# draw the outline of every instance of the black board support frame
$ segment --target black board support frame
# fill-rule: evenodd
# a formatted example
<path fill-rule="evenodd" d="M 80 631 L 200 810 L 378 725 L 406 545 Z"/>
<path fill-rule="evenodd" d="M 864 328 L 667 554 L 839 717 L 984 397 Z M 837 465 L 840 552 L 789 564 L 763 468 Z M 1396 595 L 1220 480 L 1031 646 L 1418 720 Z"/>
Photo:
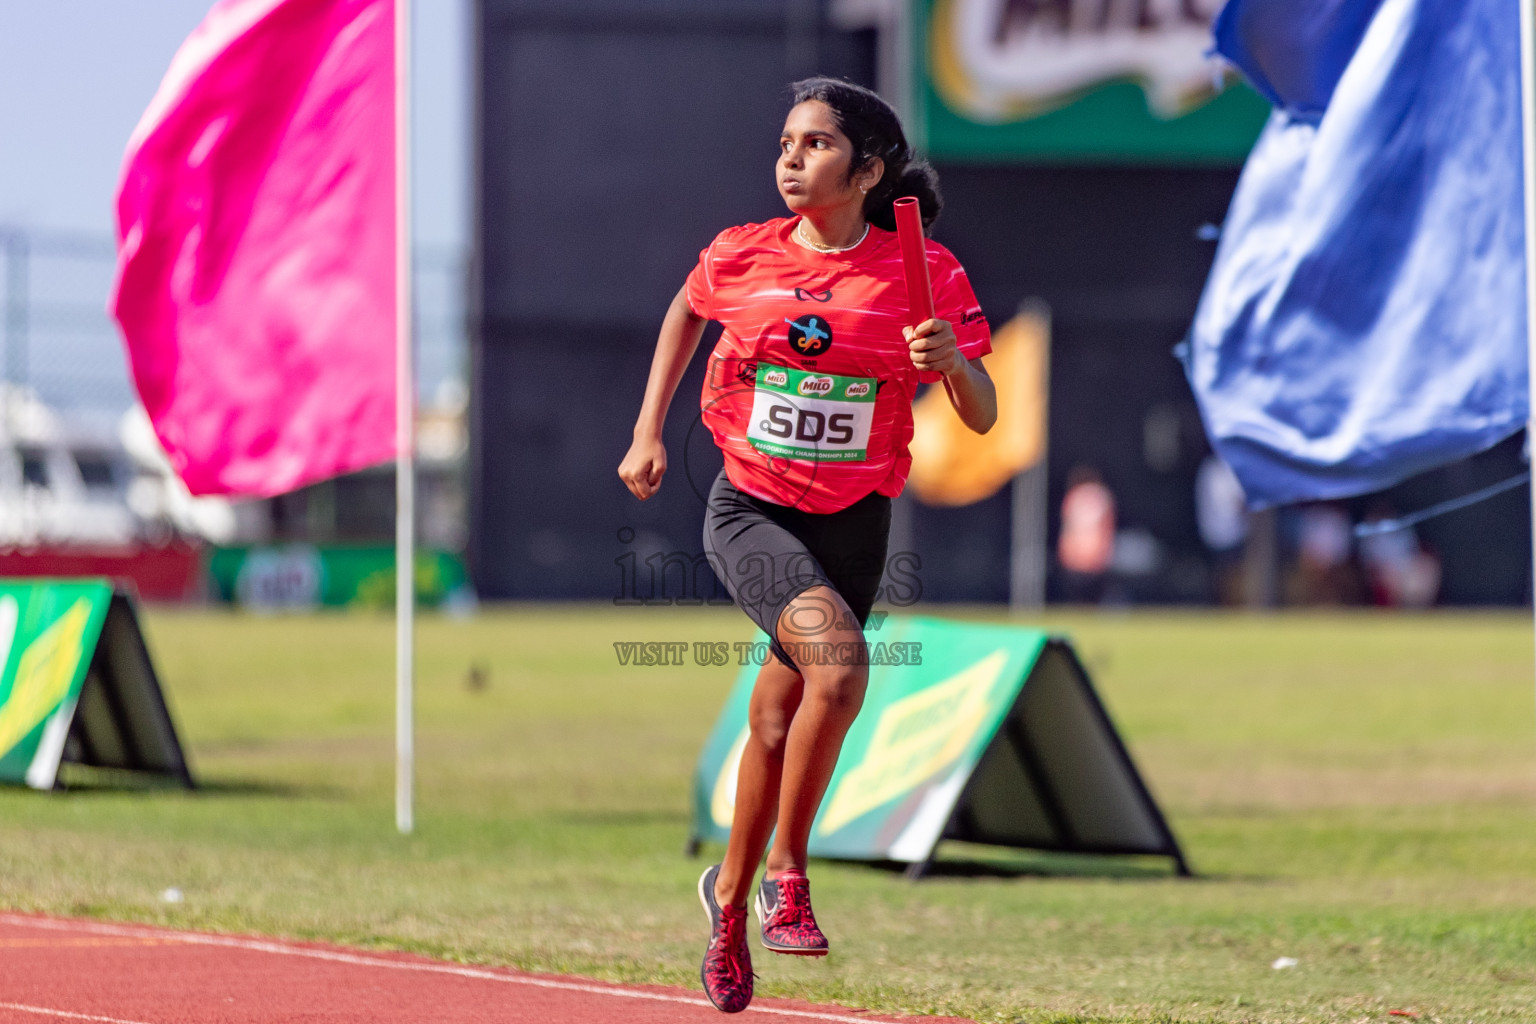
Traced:
<path fill-rule="evenodd" d="M 77 765 L 169 779 L 189 790 L 197 788 L 130 598 L 114 589 L 64 745 L 60 766 Z M 55 775 L 54 789 L 68 789 L 62 772 Z"/>
<path fill-rule="evenodd" d="M 1102 724 L 1130 778 L 1163 836 L 1166 848 L 1163 854 L 1173 859 L 1177 876 L 1187 878 L 1195 877 L 1183 850 L 1130 754 L 1108 714 L 1074 648 L 1062 638 L 1051 638 L 1046 647 L 1058 649 L 1069 661 L 1082 686 L 1084 696 Z"/>
<path fill-rule="evenodd" d="M 1051 840 L 1018 842 L 992 842 L 978 834 L 983 831 L 975 822 L 974 808 L 982 773 L 975 772 L 962 791 L 929 858 L 909 865 L 904 876 L 915 881 L 928 873 L 942 841 L 953 839 L 1013 848 L 1065 853 L 1168 856 L 1178 877 L 1195 878 L 1188 859 L 1109 716 L 1074 648 L 1064 637 L 1050 637 L 988 750 L 1002 741 L 1019 762 L 1044 817 L 1050 821 Z M 1158 837 L 1152 846 L 1135 846 L 1086 840 L 1076 834 L 1044 759 L 1028 735 L 1023 715 L 1034 683 L 1037 694 L 1044 681 L 1035 678 L 1058 667 L 1066 668 L 1081 701 L 1096 726 L 1125 783 L 1132 788 L 1141 812 Z"/>

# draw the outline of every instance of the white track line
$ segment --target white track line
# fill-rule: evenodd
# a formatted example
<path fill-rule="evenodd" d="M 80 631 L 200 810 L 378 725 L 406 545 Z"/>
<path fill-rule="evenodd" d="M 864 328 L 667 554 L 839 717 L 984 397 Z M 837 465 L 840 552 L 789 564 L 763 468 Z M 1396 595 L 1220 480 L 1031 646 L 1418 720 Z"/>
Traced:
<path fill-rule="evenodd" d="M 7 1002 L 0 1002 L 0 1009 L 10 1009 L 30 1013 L 66 1019 L 81 1020 L 99 1022 L 106 1024 L 145 1024 L 145 1022 L 132 1021 L 118 1018 L 79 1013 Z"/>
<path fill-rule="evenodd" d="M 84 922 L 73 922 L 0 914 L 0 924 L 128 937 L 152 935 L 175 939 L 188 944 L 228 948 L 307 958 L 358 966 L 431 973 L 557 990 L 685 1004 L 713 1008 L 706 999 L 663 993 L 554 980 L 432 962 L 418 962 L 386 959 L 356 954 L 294 946 L 267 940 L 258 940 L 183 931 L 128 927 Z M 752 1005 L 745 1011 L 793 1018 L 842 1022 L 865 1021 L 875 1024 L 889 1024 L 889 1020 L 860 1014 L 845 1015 Z M 110 1018 L 86 1018 L 106 1021 Z"/>

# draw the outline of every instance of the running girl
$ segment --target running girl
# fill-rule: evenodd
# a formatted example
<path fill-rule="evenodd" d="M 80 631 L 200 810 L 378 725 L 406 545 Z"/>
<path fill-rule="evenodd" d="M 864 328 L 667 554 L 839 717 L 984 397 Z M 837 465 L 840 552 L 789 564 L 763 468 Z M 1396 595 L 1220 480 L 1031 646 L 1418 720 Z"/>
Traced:
<path fill-rule="evenodd" d="M 769 637 L 774 655 L 757 676 L 749 708 L 750 734 L 740 761 L 733 824 L 723 862 L 704 871 L 698 889 L 712 928 L 700 975 L 711 1002 L 725 1013 L 743 1010 L 752 998 L 753 976 L 746 934 L 746 904 L 771 835 L 774 839 L 755 901 L 763 946 L 776 953 L 821 956 L 829 949 L 811 910 L 806 872 L 809 834 L 845 736 L 862 704 L 868 672 L 862 631 L 883 576 L 892 497 L 900 493 L 910 468 L 911 404 L 919 381 L 942 382 L 954 407 L 970 429 L 985 433 L 996 420 L 996 395 L 979 359 L 990 350 L 989 332 L 963 270 L 948 250 L 930 240 L 927 251 L 939 317 L 912 326 L 892 208 L 896 198 L 916 196 L 927 228 L 941 208 L 933 169 L 914 158 L 895 112 L 873 92 L 839 80 L 815 77 L 795 84 L 775 169 L 779 191 L 793 216 L 726 229 L 704 251 L 664 318 L 632 445 L 617 472 L 641 501 L 655 493 L 668 466 L 661 430 L 673 394 L 710 318 L 725 326 L 708 366 L 701 412 L 726 462 L 707 497 L 704 549 L 734 600 Z"/>

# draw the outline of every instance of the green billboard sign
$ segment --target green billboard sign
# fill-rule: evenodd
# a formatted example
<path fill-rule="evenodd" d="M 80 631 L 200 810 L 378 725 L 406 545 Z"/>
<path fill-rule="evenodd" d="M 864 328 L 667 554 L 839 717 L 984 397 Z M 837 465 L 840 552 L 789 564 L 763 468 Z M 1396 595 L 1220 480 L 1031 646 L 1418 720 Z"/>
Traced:
<path fill-rule="evenodd" d="M 42 790 L 56 787 L 63 763 L 171 776 L 186 786 L 192 782 L 130 603 L 106 580 L 0 579 L 0 783 L 24 784 Z"/>
<path fill-rule="evenodd" d="M 942 839 L 1062 851 L 1167 855 L 1185 872 L 1179 848 L 1067 642 L 1032 628 L 891 616 L 868 630 L 871 668 L 865 704 L 848 735 L 811 834 L 810 853 L 818 857 L 927 864 Z M 749 733 L 747 708 L 760 661 L 743 657 L 744 664 L 700 756 L 694 779 L 692 843 L 727 840 L 734 810 L 736 769 Z M 763 654 L 766 642 L 740 648 Z"/>
<path fill-rule="evenodd" d="M 1210 25 L 1221 0 L 1130 0 L 1124 3 L 1078 0 L 909 0 L 912 50 L 910 108 L 916 141 L 929 157 L 946 160 L 1195 164 L 1239 164 L 1246 156 L 1271 110 L 1267 101 L 1232 76 L 1211 55 Z"/>
<path fill-rule="evenodd" d="M 209 574 L 216 597 L 251 608 L 303 610 L 321 606 L 394 608 L 396 579 L 394 547 L 385 545 L 318 545 L 294 543 L 262 546 L 214 548 L 209 559 Z M 414 581 L 417 602 L 434 607 L 473 597 L 463 559 L 455 553 L 434 549 L 418 549 L 415 556 Z"/>

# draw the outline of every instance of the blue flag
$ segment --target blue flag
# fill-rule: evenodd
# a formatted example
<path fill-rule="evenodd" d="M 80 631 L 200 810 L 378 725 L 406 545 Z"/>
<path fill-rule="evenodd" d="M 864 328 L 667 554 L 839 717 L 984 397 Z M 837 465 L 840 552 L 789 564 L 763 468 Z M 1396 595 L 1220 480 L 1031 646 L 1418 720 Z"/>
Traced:
<path fill-rule="evenodd" d="M 1189 376 L 1213 444 L 1237 474 L 1253 507 L 1359 495 L 1486 449 L 1524 427 L 1528 408 L 1518 0 L 1230 0 L 1215 22 L 1216 48 L 1277 105 L 1240 178 L 1190 337 Z"/>

